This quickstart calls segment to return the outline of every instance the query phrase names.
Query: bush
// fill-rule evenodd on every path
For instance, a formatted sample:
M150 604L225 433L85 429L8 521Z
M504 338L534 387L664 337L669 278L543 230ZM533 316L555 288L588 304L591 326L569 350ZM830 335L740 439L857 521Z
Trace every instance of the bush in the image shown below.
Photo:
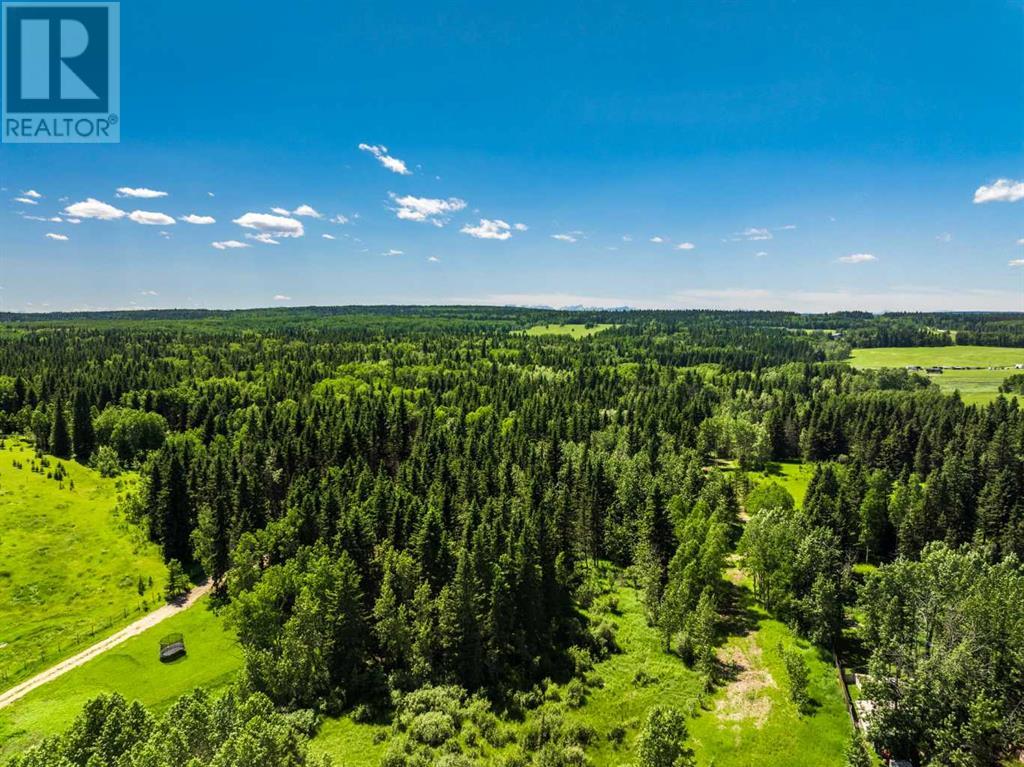
M591 627L590 631L592 640L601 658L605 658L609 655L619 652L619 647L616 641L616 628L615 624L607 620L601 620L595 625Z
M809 669L801 652L783 648L780 643L779 650L784 662L789 683L789 690L790 698L796 705L801 714L807 713L810 705L810 699L808 691L809 677Z
M454 736L456 732L456 727L451 715L438 711L430 711L417 715L412 721L409 728L410 736L418 742L435 747L440 745Z
M649 711L644 725L637 738L636 751L639 767L687 767L694 764L691 751L684 746L687 733L684 715L677 709L666 706L655 706Z
M578 708L583 705L586 699L586 688L582 681L578 678L570 681L565 689L565 700L567 705L571 708Z
M619 747L624 741L626 735L626 731L624 727L620 725L616 725L611 728L607 735L607 740Z
M657 682L657 678L651 676L642 668L637 670L634 674L632 681L633 686L637 688L643 688Z

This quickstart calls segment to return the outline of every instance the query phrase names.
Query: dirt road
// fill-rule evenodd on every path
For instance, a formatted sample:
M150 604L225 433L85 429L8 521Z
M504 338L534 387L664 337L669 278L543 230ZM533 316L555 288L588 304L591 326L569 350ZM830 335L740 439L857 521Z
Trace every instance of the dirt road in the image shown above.
M70 670L80 666L95 657L190 607L201 597L210 591L213 582L208 581L190 591L185 599L175 603L167 604L148 614L133 623L75 655L66 659L33 677L0 694L0 709L10 705L38 687L57 678Z

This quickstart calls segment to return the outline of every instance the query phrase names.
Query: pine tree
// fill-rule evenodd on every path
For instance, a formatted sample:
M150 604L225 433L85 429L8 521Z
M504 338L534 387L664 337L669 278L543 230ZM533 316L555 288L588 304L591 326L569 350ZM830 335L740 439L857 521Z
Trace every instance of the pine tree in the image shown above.
M67 459L71 457L72 446L67 419L63 403L59 400L55 403L54 412L49 440L49 450L55 457Z
M95 450L96 442L89 402L83 389L77 389L73 398L71 431L73 443L74 456L80 463L86 463Z

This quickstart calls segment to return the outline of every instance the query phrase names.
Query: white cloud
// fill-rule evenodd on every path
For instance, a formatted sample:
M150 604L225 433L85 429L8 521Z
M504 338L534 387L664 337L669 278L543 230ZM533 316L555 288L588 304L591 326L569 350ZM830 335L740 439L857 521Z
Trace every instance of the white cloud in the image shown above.
M344 224L348 223L349 219L345 216L341 214L338 214L333 217L329 219L329 223L340 224Z
M333 235L326 233L325 233L321 235L323 239L331 240L335 240L336 239Z
M630 235L623 235L622 237L622 241L625 242L632 242L634 238Z
M52 233L48 233L44 236L52 240L59 241L68 241L69 237L65 235L61 234Z
M211 242L212 247L219 250L232 249L247 248L251 245L235 240L228 240L224 241Z
M359 149L370 153L380 162L383 167L395 173L402 175L412 175L403 161L387 154L388 150L386 146L380 145L372 145L361 143L358 146Z
M154 290L143 290L142 292L141 290L141 295L146 296L157 296L158 292Z
M273 300L278 301L290 301L292 297L285 295L281 294L277 294L273 296Z
M79 224L81 223L81 219L77 218L66 218L63 220L67 223L74 224Z
M982 185L975 191L973 201L976 205L991 202L1015 202L1024 198L1024 182L1002 178L989 185Z
M292 218L260 213L248 212L232 221L245 228L254 229L274 237L282 237L296 238L304 236L304 228L301 222Z
M755 257L760 258L765 257L769 254L765 251L759 251L755 253Z
M1012 267L1024 266L1024 259L1014 259L1010 261L1009 260L1008 265Z
M281 207L274 207L270 209L274 213L283 216L291 216L291 211L285 208Z
M65 207L64 213L75 218L84 219L115 220L123 217L127 214L122 210L93 198L88 198L84 201L78 202Z
M128 215L129 219L137 223L145 225L172 225L176 222L171 216L158 212L135 210Z
M1024 238L1022 238L1017 240L1017 244L1020 245L1024 245Z
M514 224L513 228L518 231L523 232L527 231L529 227L524 223L519 222Z
M872 262L879 260L874 255L866 253L857 253L837 258L838 262L848 264L858 264Z
M452 197L447 199L427 198L421 198L410 195L399 197L393 193L389 193L392 200L400 206L395 211L398 219L420 222L428 222L440 227L447 223L449 214L464 210L467 204L464 200Z
M184 221L183 222L195 225L208 225L213 224L216 222L214 217L210 216L198 215L193 213L182 217L178 220Z
M675 246L675 250L692 250L696 247L694 243L690 242L682 242Z
M382 255L387 256L396 256L403 255L404 252L401 250L394 249L390 249L383 252Z
M34 189L30 189L20 193L25 197L36 199L40 199L44 196Z
M439 257L433 256L429 256L427 259L428 262L436 263L440 261Z
M116 190L118 197L149 198L158 198L167 196L168 193L164 191L159 191L143 187L137 188L125 187L121 187Z
M665 242L664 238L660 236L652 236L649 241L656 244L661 244Z
M310 217L319 219L323 217L321 214L312 207L306 204L303 204L296 208L291 214L298 216Z
M169 232L165 231L161 231L160 230L159 235L165 239L171 239L172 235Z
M576 243L578 239L575 233L562 233L551 235L551 238L557 240L570 243Z
M262 232L257 234L246 233L246 238L263 243L263 244L276 245L280 244L278 240L274 239L275 235L268 232Z
M506 240L512 236L511 227L508 223L502 220L496 220L480 219L479 225L475 226L466 225L461 228L460 232L467 234L475 238L483 239Z
M13 200L21 203L31 205L38 205L37 201L31 198L27 197L17 197Z
M797 226L792 224L782 225L784 226L775 227L776 231L793 230L797 229Z
M936 240L940 242L947 243L951 242L953 238L953 234L946 232L936 235Z
M773 236L770 230L766 228L748 227L748 228L735 234L734 238L739 239L743 239L752 241L771 240Z

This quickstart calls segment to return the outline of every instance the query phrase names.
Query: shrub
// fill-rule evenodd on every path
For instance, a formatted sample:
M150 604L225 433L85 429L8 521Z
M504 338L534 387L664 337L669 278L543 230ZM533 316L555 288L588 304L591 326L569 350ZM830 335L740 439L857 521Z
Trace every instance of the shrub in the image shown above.
M779 649L783 659L789 681L789 687L790 699L794 702L801 713L807 713L810 705L810 699L808 691L809 677L809 670L801 652L783 648L780 643Z
M415 716L409 727L410 736L418 742L435 747L445 742L454 736L457 728L451 716L439 711L429 711Z

